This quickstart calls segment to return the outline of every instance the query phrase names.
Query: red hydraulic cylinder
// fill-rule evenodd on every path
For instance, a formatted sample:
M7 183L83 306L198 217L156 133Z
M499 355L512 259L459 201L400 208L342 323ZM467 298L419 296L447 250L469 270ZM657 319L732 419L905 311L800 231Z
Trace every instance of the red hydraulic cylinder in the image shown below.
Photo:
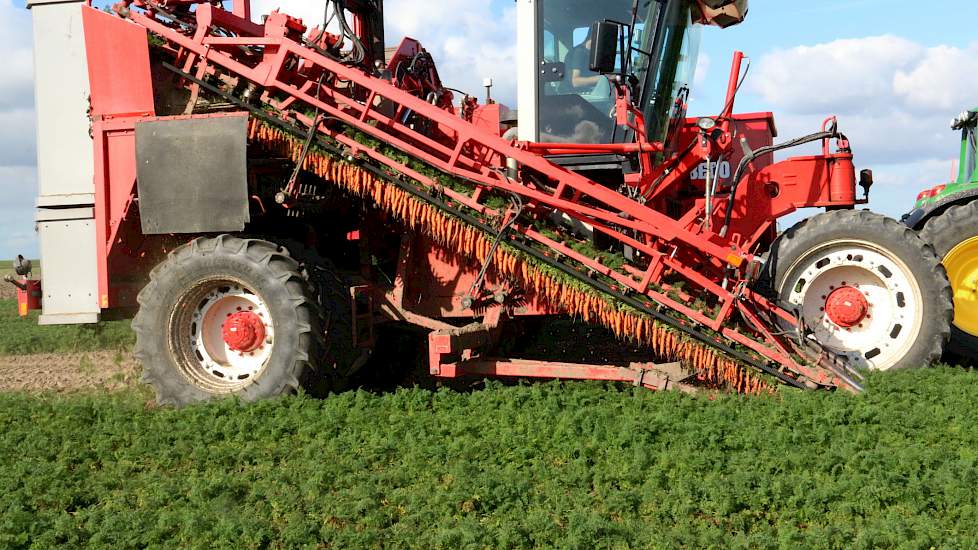
M846 155L831 162L831 169L829 189L830 199L833 203L856 204L856 177L855 168L851 156Z

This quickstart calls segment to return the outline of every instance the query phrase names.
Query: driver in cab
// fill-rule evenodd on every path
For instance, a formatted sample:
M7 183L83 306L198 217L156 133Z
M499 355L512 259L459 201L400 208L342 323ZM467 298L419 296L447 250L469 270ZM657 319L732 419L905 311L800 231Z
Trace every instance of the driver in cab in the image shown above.
M581 94L587 94L593 92L603 77L599 74L590 70L591 50L593 42L593 29L589 29L587 36L584 42L573 48L568 54L566 60L566 68L569 73L569 82L574 92Z

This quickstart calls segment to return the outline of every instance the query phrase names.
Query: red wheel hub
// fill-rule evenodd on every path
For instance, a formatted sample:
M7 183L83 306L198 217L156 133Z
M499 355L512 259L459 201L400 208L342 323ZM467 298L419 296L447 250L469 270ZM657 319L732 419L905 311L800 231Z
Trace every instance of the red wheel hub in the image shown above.
M235 313L228 317L223 326L222 333L224 341L231 350L245 353L253 351L263 346L266 334L265 324L257 314L249 311Z
M826 299L825 310L830 321L843 328L851 328L860 324L868 316L870 305L866 298L860 290L849 286L845 286L834 290Z

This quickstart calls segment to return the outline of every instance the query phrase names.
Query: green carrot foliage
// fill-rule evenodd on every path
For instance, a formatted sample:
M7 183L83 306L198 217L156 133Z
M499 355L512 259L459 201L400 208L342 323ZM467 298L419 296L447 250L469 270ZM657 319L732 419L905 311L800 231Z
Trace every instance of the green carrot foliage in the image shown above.
M53 397L0 396L0 547L339 548L743 548L810 547L815 548L974 547L978 510L978 380L971 372L945 368L872 377L867 394L857 396L784 390L774 397L687 396L590 383L499 386L467 393L405 389L382 395L351 391L321 401L300 397L248 405L227 401L179 410L147 408L139 395Z

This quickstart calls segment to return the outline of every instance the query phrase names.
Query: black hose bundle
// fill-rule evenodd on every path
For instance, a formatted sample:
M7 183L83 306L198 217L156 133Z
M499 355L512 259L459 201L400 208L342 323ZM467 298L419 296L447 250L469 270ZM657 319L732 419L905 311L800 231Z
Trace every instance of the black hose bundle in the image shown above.
M341 58L342 62L354 65L361 65L366 57L366 49L362 42L350 26L346 18L346 9L345 0L327 0L324 8L323 23L319 34L313 44L307 44L323 54L334 58L339 52L323 52L319 44L326 32L326 29L334 20L338 22L340 33L342 39L337 48L341 49L344 43L349 42L351 46L351 52Z
M735 204L736 192L747 168L753 161L762 156L774 153L781 150L792 148L812 142L841 137L844 138L834 125L830 130L818 132L797 138L784 143L760 148L745 155L739 164L732 180L725 214L724 223L719 235L724 238L728 231Z

